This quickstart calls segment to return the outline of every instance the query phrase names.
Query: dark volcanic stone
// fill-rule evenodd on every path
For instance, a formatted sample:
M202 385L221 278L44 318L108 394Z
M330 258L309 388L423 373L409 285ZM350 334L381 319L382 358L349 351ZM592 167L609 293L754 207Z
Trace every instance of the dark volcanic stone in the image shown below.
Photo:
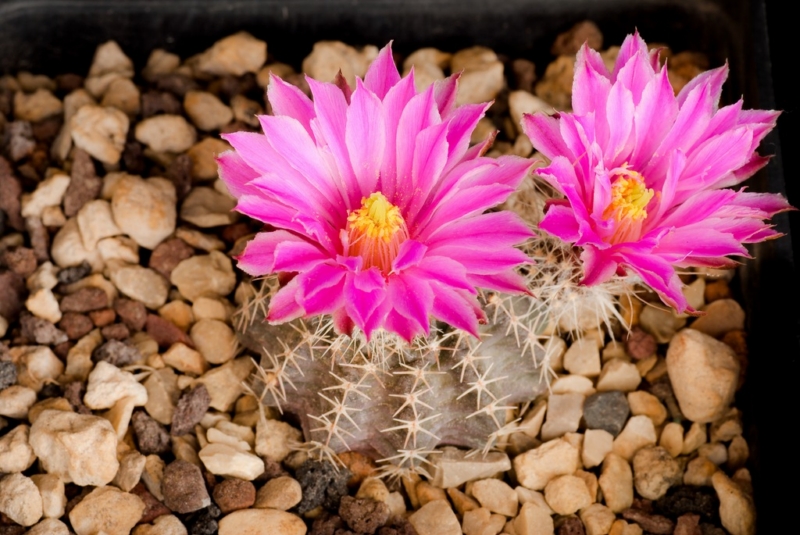
M153 250L149 262L149 267L163 275L169 280L172 271L180 262L191 257L194 253L194 249L179 238L173 238L162 242Z
M154 91L150 90L142 95L142 114L144 119L161 113L179 115L183 112L181 103L172 93L160 91Z
M378 530L377 535L418 535L418 534L414 527L405 519L400 519L391 526L383 527Z
M657 512L670 517L678 517L689 513L702 515L703 519L712 521L717 518L719 507L719 500L713 488L688 485L681 485L669 489L667 494L654 502L654 508Z
M172 511L178 513L191 513L209 506L211 502L200 470L197 466L189 462L181 460L176 460L166 466L164 470L162 484L162 492L164 496L164 504Z
M170 437L164 426L153 419L144 411L136 411L132 416L131 421L140 452L146 455L165 453L171 450Z
M77 214L80 209L88 202L98 197L102 188L102 180L97 176L95 166L91 156L81 149L76 149L74 153L74 158L71 171L71 181L66 191L63 203L64 207L64 213L67 217L71 217Z
M77 340L89 333L94 327L94 325L90 318L86 315L74 312L68 312L64 314L59 322L59 327L65 332L69 339Z
M166 74L158 77L155 84L158 89L163 91L167 91L181 98L183 98L188 91L197 89L197 83L189 77L178 74Z
M186 392L181 396L174 411L171 426L171 434L177 436L185 434L193 430L195 425L200 421L208 409L211 399L206 386L201 384Z
M5 250L2 255L2 263L6 266L13 272L18 274L26 278L32 274L37 269L37 260L33 250L25 247L15 247L17 248Z
M60 308L62 312L76 312L83 313L108 307L108 296L102 289L94 287L86 287L78 290L75 293L65 296L60 303Z
M6 219L6 224L12 228L20 231L24 229L24 222L21 213L21 201L22 187L18 178L13 174L12 169L8 161L0 155L0 209L5 213Z
M35 140L41 143L50 144L58 134L63 124L63 119L59 116L43 119L37 123L32 124L32 135Z
M187 516L184 522L188 530L188 535L216 535L218 531L218 524L216 519L220 517L221 513L220 509L216 505L212 504L210 506L202 510Z
M183 154L176 157L166 170L166 177L174 184L178 200L182 200L189 192L191 188L192 176L192 160L187 154Z
M61 387L56 383L45 383L42 388L38 393L39 399L45 399L52 398L61 397L63 392Z
M71 284L88 276L92 270L91 265L85 261L77 266L65 268L59 271L57 278L59 283L66 285Z
M93 351L92 360L95 362L104 361L119 367L128 365L142 358L138 349L128 345L118 340L109 340Z
M136 175L142 175L145 170L145 162L142 145L134 141L126 143L122 156L122 161L127 172Z
M65 384L64 389L63 396L69 401L75 411L81 414L92 414L90 409L83 404L83 397L86 391L86 385L79 381L75 381Z
M34 255L37 261L41 263L50 260L49 252L50 248L50 235L40 219L36 217L27 217L25 220L25 226L29 236Z
M512 71L513 71L517 89L524 90L530 93L534 93L534 85L537 78L535 64L527 59L515 59L512 63Z
M670 535L674 532L675 524L670 520L663 516L652 514L636 509L631 508L622 512L622 517L627 520L637 523L644 531L657 535Z
M101 333L104 338L108 340L124 340L130 337L130 331L126 325L121 323L115 323L117 324L107 325L101 329Z
M234 478L223 481L215 486L213 492L213 498L223 514L226 514L230 512L251 507L255 503L256 495L256 489L252 482Z
M171 322L159 316L152 314L148 314L146 322L146 332L157 342L159 346L167 348L175 343L182 343L190 347L194 348L194 344L188 335Z
M47 345L55 345L68 341L68 335L50 322L44 319L26 313L21 316L20 320L22 336L38 344Z
M314 520L309 535L335 535L338 531L343 529L345 525L342 519L337 515L331 515L326 513Z
M10 361L0 361L0 390L3 390L15 384L17 380L17 372L15 364Z
M630 414L630 408L626 396L622 392L616 391L611 392L604 392L593 394L586 399L584 405L584 420L588 429L604 429L616 437L622 430Z
M296 478L301 485L303 498L298 507L298 511L302 514L321 505L327 509L334 510L338 508L341 498L348 494L347 482L352 475L349 470L339 468L328 462L312 460L307 460L297 469Z
M356 498L349 496L343 496L340 503L339 510L339 516L345 521L348 526L356 532L371 535L375 533L378 528L382 527L388 522L391 512L387 504L370 499L362 498Z
M142 302L121 298L114 301L114 310L127 327L133 331L140 331L144 329L147 319L147 310Z
M145 508L141 518L139 521L140 524L150 523L155 519L160 516L171 513L171 511L163 504L154 497L146 488L143 483L139 483L129 492L139 497L145 503Z
M570 516L563 519L563 523L557 528L557 535L586 535L585 527L579 517L574 516Z
M700 525L702 535L729 535L726 531L720 527L709 523L705 523Z
M23 308L24 301L27 295L27 291L24 279L19 275L10 271L0 271L0 315L4 317L10 323L16 321Z

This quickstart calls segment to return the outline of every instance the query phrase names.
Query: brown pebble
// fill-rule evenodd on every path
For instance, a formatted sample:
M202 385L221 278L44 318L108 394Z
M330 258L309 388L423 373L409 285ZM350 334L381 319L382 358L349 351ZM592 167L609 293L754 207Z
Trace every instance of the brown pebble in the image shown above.
M704 535L699 525L700 516L695 514L685 514L678 518L673 535Z
M171 426L171 434L177 436L185 434L193 430L195 425L200 421L207 411L210 405L211 399L206 386L201 384L182 394L174 411Z
M211 503L200 469L195 465L189 462L181 460L177 460L165 466L161 488L164 496L164 504L172 511L178 513L190 513L206 507Z
M627 520L637 523L642 529L655 535L670 535L674 532L675 525L672 521L665 517L660 515L651 514L638 509L631 508L622 512L622 517Z
M154 91L150 90L142 95L142 114L144 119L162 113L166 114L179 115L183 112L181 103L172 93L160 91Z
M49 251L50 249L50 235L40 219L36 217L29 217L25 219L25 226L30 238L31 247L38 262L44 262L50 259Z
M171 181L175 187L177 197L180 202L189 192L191 188L192 178L192 161L188 154L183 154L178 156L171 162L166 171L165 176Z
M32 124L32 130L33 138L40 143L51 144L60 131L63 124L63 119L59 116L54 116Z
M267 457L264 457L265 471L257 479L257 481L268 481L275 478L288 475L288 473L283 467L281 463L271 460Z
M145 411L137 411L132 415L131 422L140 452L146 455L165 453L170 451L171 447L169 434L163 426L152 418Z
M126 143L122 156L122 162L126 171L131 174L140 175L144 174L145 168L145 161L143 147L140 143L133 141Z
M348 486L353 487L360 485L363 480L374 475L377 468L376 463L370 458L358 452L349 451L338 454L339 459L349 471L353 474L348 482Z
M21 526L17 525L0 525L0 535L23 535L27 532L25 528Z
M137 348L120 341L111 339L107 341L94 350L92 356L92 361L97 362L104 361L119 367L125 366L141 360L142 356Z
M344 527L345 525L342 519L337 515L331 515L325 511L322 516L314 520L311 530L308 535L335 535L344 532Z
M143 303L125 298L119 298L114 303L114 310L126 326L133 331L140 331L144 329L147 319L147 310Z
M724 335L721 341L733 349L736 355L740 365L740 369L737 389L743 386L747 372L749 362L748 355L748 350L746 336L746 332L741 330L733 330L735 331L730 331Z
M563 517L562 522L557 530L557 535L585 535L586 533L583 523L578 517L574 516Z
M221 234L222 239L231 244L235 243L236 241L252 232L248 223L243 222L230 225L223 228Z
M33 139L31 124L26 121L14 121L6 125L7 152L12 161L17 162L31 155L34 150L36 145ZM17 168L17 171L24 177L26 173L22 169L24 165Z
M180 238L174 238L161 242L152 252L149 263L149 267L160 273L169 279L172 271L180 262L193 256L194 252L193 248Z
M140 482L129 492L139 497L145 503L145 508L139 521L139 524L145 524L150 523L159 516L172 513L164 504L159 501L148 491L144 485Z
M90 318L95 327L104 327L114 322L116 318L116 314L114 310L110 308L105 308L100 310L92 311L88 314Z
M50 345L56 345L67 341L68 337L66 333L59 329L52 323L44 319L25 313L20 319L22 336L37 344Z
M56 345L52 348L55 355L61 360L66 362L69 352L74 346L74 342L70 341L67 341Z
M56 75L55 79L58 89L66 93L73 91L82 87L84 83L84 77L80 75L72 73L68 73L64 74Z
M534 63L526 59L515 59L512 63L512 70L516 84L517 89L533 93L536 80L536 69Z
M130 331L126 325L121 323L114 323L116 324L107 325L101 329L101 333L104 338L108 340L124 340L130 337Z
M188 346L194 348L194 344L187 334L179 329L176 325L165 319L153 314L148 314L146 322L146 332L162 347L168 347L179 342Z
M227 479L216 485L213 491L213 499L219 507L223 514L242 509L249 508L255 503L256 495L256 491L255 487L251 482L238 479Z
M574 25L571 29L566 32L559 34L554 43L551 50L552 54L557 56L564 55L575 55L586 42L593 50L601 50L603 42L603 35L595 23L590 21L583 21Z
M179 74L173 74L160 75L155 81L155 84L158 89L163 91L167 91L182 99L188 91L197 89L197 83L189 77Z
M649 357L655 354L657 347L657 343L654 337L649 333L637 326L634 326L625 338L625 348L627 353L635 360L641 360Z
M67 217L71 217L77 214L80 209L88 202L98 197L102 188L102 180L97 176L95 166L91 157L88 153L81 149L75 149L74 154L71 171L71 180L66 192L63 203L64 207L64 213Z
M91 410L83 404L83 397L86 390L86 385L79 381L75 381L66 384L63 389L63 395L70 403L75 411L81 414L91 414Z
M67 312L63 314L58 326L65 332L69 339L73 340L77 340L89 333L94 327L94 325L90 318L83 314L75 312Z
M102 289L94 287L86 287L78 290L75 293L65 296L60 303L60 308L62 312L76 312L83 313L108 307L108 296Z
M257 85L256 77L251 73L247 73L240 77L235 77L230 75L222 77L219 81L219 92L229 100L238 95L244 95L256 89Z
M706 283L705 292L705 301L708 303L718 300L731 298L731 292L727 281L720 279L721 280L711 281Z
M383 526L388 522L391 512L386 503L366 498L356 498L349 496L344 496L341 500L338 512L340 516L351 529L358 533L362 533L370 535L375 533L377 529Z
M16 230L20 231L24 229L24 222L21 213L21 203L22 187L19 179L15 176L9 163L4 157L0 156L0 208L5 214L8 220L7 224Z
M3 252L0 261L12 271L26 278L36 270L37 266L37 262L36 257L32 249L24 247L17 247L12 249L8 249Z
M16 320L23 308L23 304L27 294L27 290L25 284L25 280L19 275L10 271L0 271L0 315L10 322L16 321Z

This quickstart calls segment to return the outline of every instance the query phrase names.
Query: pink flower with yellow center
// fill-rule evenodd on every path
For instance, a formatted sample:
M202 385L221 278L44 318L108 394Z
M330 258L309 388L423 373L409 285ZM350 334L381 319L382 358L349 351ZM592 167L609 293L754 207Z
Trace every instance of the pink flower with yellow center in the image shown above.
M514 247L532 235L520 218L509 212L485 213L487 209L504 202L526 176L532 163L510 155L493 160L482 156L490 142L469 148L470 135L490 104L454 105L458 77L452 77L417 93L413 73L401 79L387 45L352 91L345 83L322 83L308 78L313 99L273 75L267 92L274 116L259 116L264 135L242 132L225 135L235 150L219 156L220 175L238 201L237 210L273 227L255 236L238 259L240 268L253 276L282 272L297 274L271 299L268 320L278 323L301 317L331 314L338 332L349 333L356 326L369 336L380 327L408 339L428 332L432 317L476 335L478 322L485 319L476 297L478 287L507 292L525 292L524 281L514 270L528 258Z
M540 228L583 249L584 283L592 286L631 270L679 312L692 311L682 293L682 284L674 268L697 267L730 267L735 264L728 256L749 256L744 245L779 236L764 220L791 207L782 196L724 189L739 184L765 165L769 159L754 152L763 138L774 126L779 112L742 109L742 102L718 108L722 85L727 76L727 66L700 74L675 97L665 67L659 67L658 51L650 52L638 34L626 37L611 73L598 53L585 45L578 54L573 85L573 112L548 116L542 113L524 116L521 125L535 147L552 161L549 166L536 171L566 198L550 202Z

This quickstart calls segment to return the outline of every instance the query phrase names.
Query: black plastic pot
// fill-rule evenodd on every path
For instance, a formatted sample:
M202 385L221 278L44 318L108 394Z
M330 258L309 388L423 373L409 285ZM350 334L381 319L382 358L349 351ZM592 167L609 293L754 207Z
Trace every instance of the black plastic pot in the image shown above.
M668 43L674 51L695 50L707 53L714 66L728 61L732 71L723 96L729 103L743 94L747 108L774 108L764 0L375 0L210 0L0 0L0 74L26 70L38 73L87 72L96 45L110 39L116 40L141 69L151 49L161 46L186 57L203 50L218 39L241 29L267 41L281 60L298 65L317 39L336 39L355 44L395 42L395 50L407 52L426 45L452 50L481 43L509 56L531 58L541 71L546 66L553 37L579 20L592 19L602 28L606 44L617 44L636 27L647 41ZM789 436L796 384L800 328L796 304L799 298L791 239L785 238L755 246L754 259L744 263L739 280L749 320L750 369L739 405L744 407L747 438L752 450L750 465L754 480L760 533L783 533L790 529L793 492L770 485L770 480L785 478L787 486L796 480L797 468L788 468L794 459ZM777 155L768 168L748 183L751 190L785 192L778 137L774 132L763 144L762 152ZM790 217L784 214L774 218L778 229L788 234Z

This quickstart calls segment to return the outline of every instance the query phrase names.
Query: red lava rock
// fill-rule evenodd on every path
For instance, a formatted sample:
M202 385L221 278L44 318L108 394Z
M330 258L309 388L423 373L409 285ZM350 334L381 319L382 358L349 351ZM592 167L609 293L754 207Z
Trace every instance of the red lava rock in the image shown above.
M55 81L59 90L68 93L72 91L83 87L84 81L84 77L73 73L59 74L55 77Z
M11 271L21 276L26 278L34 272L37 267L37 259L32 249L24 247L18 247L5 250L2 255L2 263L6 265Z
M89 333L94 327L94 325L91 319L85 315L75 312L67 312L63 314L62 318L59 322L59 327L65 332L69 339L73 340L77 340Z
M66 384L63 389L63 395L70 403L75 411L81 414L91 414L91 410L83 404L83 397L86 390L86 385L79 381L75 381Z
M579 517L574 516L564 517L562 524L557 528L557 535L586 535L585 527Z
M80 209L88 202L98 197L102 188L102 180L97 176L95 166L93 161L89 154L81 149L75 149L71 172L71 180L66 192L63 203L64 207L64 213L67 217L71 217L77 214Z
M127 327L133 331L139 331L143 330L147 321L147 310L142 302L121 298L114 301L114 309L116 313Z
M34 217L29 217L25 219L25 226L30 238L31 247L38 262L44 262L50 259L49 251L50 249L50 237L40 218Z
M671 535L675 528L675 524L670 520L664 516L652 514L646 512L638 509L631 508L622 512L622 517L627 520L637 523L644 531L649 532L655 535Z
M31 125L28 121L14 121L6 125L5 132L6 146L7 152L13 161L17 162L32 154L36 145L33 136Z
M174 184L177 197L181 201L189 192L191 188L192 178L192 160L187 154L183 154L176 157L166 170L166 177Z
M78 289L75 293L65 296L60 303L60 308L62 312L76 312L83 313L108 307L108 298L106 293L99 288L92 287Z
M19 275L10 271L0 271L0 315L10 322L15 321L22 310L27 291L24 279Z
M271 460L268 458L264 457L265 471L256 479L259 481L268 481L275 478L283 476L289 475L287 471L283 467L281 463Z
M60 284L68 285L78 281L89 275L92 270L91 265L85 261L81 265L65 268L60 270L57 277Z
M144 93L141 98L142 110L143 118L147 118L161 113L179 115L182 113L182 106L180 101L171 93L151 90Z
M101 333L104 338L108 340L124 340L130 337L130 331L126 325L121 323L117 323L115 324L107 325L101 329Z
M248 73L240 77L227 76L222 77L217 84L220 93L229 99L233 98L234 96L246 94L256 89L257 82L255 77L252 73Z
M125 366L141 359L141 355L138 349L118 340L109 340L93 351L92 360L95 362L104 361L119 367Z
M12 169L8 161L0 155L0 209L5 213L8 220L8 225L16 230L20 231L24 229L24 222L21 213L21 201L22 187L19 179L14 176Z
M140 411L136 411L132 416L131 421L141 453L146 455L164 453L170 451L171 447L169 435L164 427L149 416L146 412Z
M168 347L175 343L179 342L193 348L194 344L186 333L180 330L177 326L161 317L153 314L148 314L146 322L146 332L162 347Z
M32 135L35 140L41 143L50 144L58 134L63 124L63 119L59 115L42 120L37 123L32 124Z
M201 384L186 392L181 396L174 411L171 426L171 434L177 436L185 434L193 430L195 425L200 422L203 416L207 411L209 407L211 399L206 386Z
M138 523L141 524L150 523L160 516L171 513L171 511L162 503L155 498L146 488L142 483L138 483L129 493L136 495L144 502L145 506L142 516Z
M176 460L166 466L164 470L162 484L162 492L164 496L164 504L172 511L178 513L190 513L208 507L211 502L199 468L195 465L189 462L181 460Z
M238 223L229 225L223 228L221 235L222 239L231 244L235 243L236 241L252 232L248 223Z
M419 535L413 526L406 519L402 519L398 521L393 526L389 527L383 527L378 530L377 535Z
M534 90L534 86L537 78L535 64L529 60L523 59L517 59L512 62L512 70L516 84L517 89L527 91L533 94Z
M182 99L187 92L198 88L197 83L189 77L179 74L173 74L160 75L155 82L156 87L162 91L167 91Z
M349 496L344 496L341 500L338 512L340 517L344 520L349 527L359 533L370 535L374 534L379 528L385 526L389 519L391 512L386 503L366 498L356 498Z
M656 353L657 345L655 338L653 336L637 326L634 326L625 338L625 345L626 351L634 360L641 360L650 357Z
M238 479L229 479L223 481L215 486L213 492L213 498L216 503L224 514L234 511L251 507L255 503L256 495L256 491L255 487L251 482Z
M194 249L179 238L174 238L161 242L152 252L148 266L163 275L169 280L172 271L180 262L191 257L194 253Z
M673 535L703 535L702 530L699 525L700 517L699 515L691 514L686 514L678 518Z
M52 348L55 355L60 359L66 363L69 351L74 347L74 342L70 341L67 341L56 345Z
M56 327L53 323L26 313L20 319L22 336L38 344L49 345L56 345L67 341L68 337L66 333Z
M99 327L104 327L113 323L116 318L116 314L114 310L109 308L89 312L89 317L94 325L94 326Z
M308 535L335 535L338 531L343 529L345 525L342 519L337 515L332 515L326 514L314 520L311 530Z
M583 21L574 25L571 29L566 32L559 34L551 49L551 53L556 56L565 55L575 55L586 42L593 50L601 50L603 42L603 35L595 23L590 21Z

